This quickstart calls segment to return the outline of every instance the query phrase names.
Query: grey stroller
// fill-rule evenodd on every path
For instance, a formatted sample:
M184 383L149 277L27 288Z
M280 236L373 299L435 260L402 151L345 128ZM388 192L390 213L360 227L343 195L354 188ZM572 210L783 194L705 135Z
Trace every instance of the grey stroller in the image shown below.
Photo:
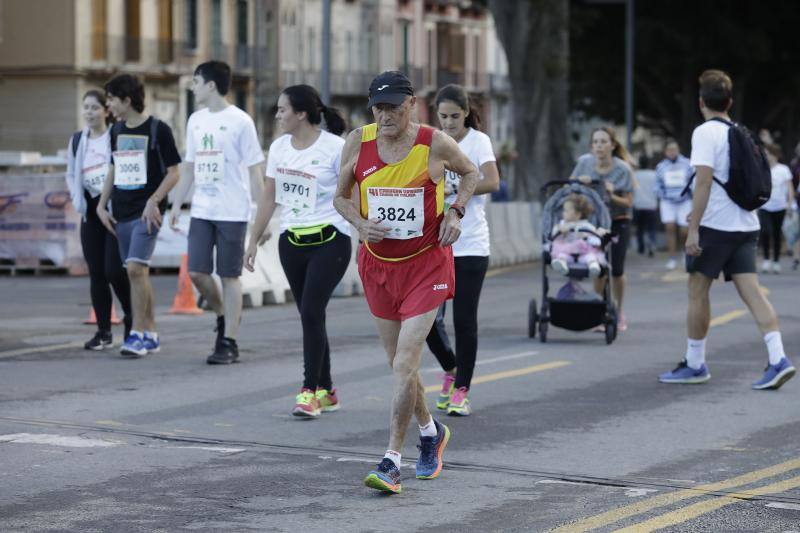
M600 326L604 328L606 343L611 344L617 336L617 314L610 292L607 266L603 266L600 275L606 277L601 297L593 299L569 297L553 297L549 295L549 283L548 270L552 270L551 263L552 230L562 217L563 204L571 194L579 194L589 199L595 208L588 220L596 227L611 230L611 219L609 211L601 196L602 184L592 182L592 186L573 181L550 181L542 187L542 198L548 198L542 210L542 302L540 308L535 298L530 300L528 318L528 333L530 338L535 338L538 333L541 342L547 342L549 324L572 331L584 331ZM567 275L571 282L589 278L589 269L583 264L571 263ZM611 265L611 234L606 234L601 241L607 264Z

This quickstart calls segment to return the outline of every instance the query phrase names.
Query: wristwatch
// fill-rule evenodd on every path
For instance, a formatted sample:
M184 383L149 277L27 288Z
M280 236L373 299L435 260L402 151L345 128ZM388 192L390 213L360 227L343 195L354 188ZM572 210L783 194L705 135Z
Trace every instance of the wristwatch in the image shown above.
M465 209L463 206L456 203L454 203L450 205L449 209L452 210L456 211L457 215L458 215L459 219L463 219L465 215Z

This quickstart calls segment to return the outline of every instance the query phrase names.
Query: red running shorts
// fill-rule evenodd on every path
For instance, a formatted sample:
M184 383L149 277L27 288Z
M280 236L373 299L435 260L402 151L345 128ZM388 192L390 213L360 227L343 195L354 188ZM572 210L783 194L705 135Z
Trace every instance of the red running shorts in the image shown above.
M398 262L385 261L377 258L362 244L359 249L358 260L358 269L363 285L365 294L371 313L378 318L401 321L420 315L437 308L445 301L453 297L455 285L454 260L451 247L434 246L414 257Z

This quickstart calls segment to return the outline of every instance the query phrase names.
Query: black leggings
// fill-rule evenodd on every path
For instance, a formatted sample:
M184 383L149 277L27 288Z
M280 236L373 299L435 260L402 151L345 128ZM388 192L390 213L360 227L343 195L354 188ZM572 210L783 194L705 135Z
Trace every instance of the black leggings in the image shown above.
M477 317L479 300L483 282L488 268L489 258L478 256L455 257L455 294L453 300L453 313L456 347L455 354L451 346L445 328L444 319L446 303L441 306L433 326L426 340L428 346L446 372L457 367L455 388L470 387L476 361L478 344L478 322Z
M90 291L92 304L97 318L98 329L102 331L111 331L111 312L113 303L110 285L117 297L127 320L132 320L130 288L129 280L121 261L117 240L102 224L96 214L97 201L88 199L86 220L82 222L80 233L83 254L88 266L90 281Z
M288 232L283 232L279 239L279 257L300 314L303 332L304 378L303 387L313 390L319 388L332 389L330 350L326 329L326 307L335 289L347 270L351 254L351 241L349 236L338 232L334 239L324 244L307 246L296 246L288 240Z
M656 245L657 211L648 209L646 210L634 210L634 222L636 225L636 232L637 250L639 254L643 254L647 252L655 251Z
M772 244L773 256L774 261L779 261L782 242L782 226L786 212L785 210L770 212L772 211L760 210L758 212L761 228L760 238L763 252L763 256L765 260L769 260L770 244Z

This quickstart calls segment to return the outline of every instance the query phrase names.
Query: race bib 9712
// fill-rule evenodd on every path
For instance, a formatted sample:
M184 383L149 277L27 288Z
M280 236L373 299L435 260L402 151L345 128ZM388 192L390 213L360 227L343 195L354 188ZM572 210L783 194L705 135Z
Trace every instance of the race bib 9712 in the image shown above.
M195 181L198 186L205 187L214 186L223 180L225 160L224 154L222 150L208 150L206 151L197 151L194 166Z

